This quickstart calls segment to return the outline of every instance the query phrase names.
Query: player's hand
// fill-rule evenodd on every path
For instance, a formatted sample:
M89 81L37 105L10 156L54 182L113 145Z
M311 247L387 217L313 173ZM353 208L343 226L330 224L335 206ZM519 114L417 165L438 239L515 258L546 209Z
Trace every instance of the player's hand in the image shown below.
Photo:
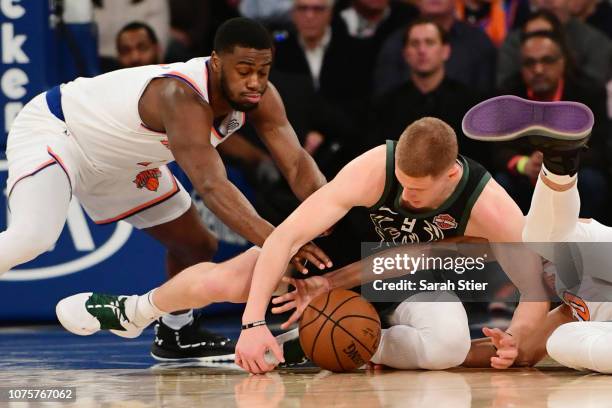
M518 345L516 340L509 334L497 328L491 329L487 327L483 329L483 333L490 338L497 351L497 356L491 357L491 367L499 369L506 369L513 365L518 355Z
M272 303L279 306L271 308L272 313L279 314L290 310L295 309L291 316L281 326L282 329L287 329L294 323L298 321L303 312L311 301L319 295L329 292L331 288L329 280L322 276L315 276L305 279L297 279L284 277L283 281L292 285L297 289L272 299Z
M318 246L311 242L304 245L292 259L291 263L297 270L303 274L307 274L308 270L305 266L305 262L307 261L315 265L318 269L322 270L326 268L331 268L333 265L330 258Z
M539 151L534 151L530 156L525 166L525 175L532 180L536 180L540 172L543 161L543 153Z
M245 329L241 333L235 349L235 363L247 371L253 374L262 374L270 371L275 368L275 364L271 364L265 361L264 355L267 350L271 351L277 361L284 362L283 352L266 325Z

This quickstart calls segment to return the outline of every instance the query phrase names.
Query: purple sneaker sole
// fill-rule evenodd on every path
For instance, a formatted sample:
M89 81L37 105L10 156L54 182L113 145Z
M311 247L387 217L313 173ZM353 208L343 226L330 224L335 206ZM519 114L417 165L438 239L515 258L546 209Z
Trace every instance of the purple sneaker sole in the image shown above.
M515 96L506 95L489 99L480 103L469 110L463 118L462 127L464 134L468 137L476 140L491 141L508 141L530 135L543 136L561 140L579 140L589 136L594 122L593 112L585 105L575 102L538 102L526 100Z

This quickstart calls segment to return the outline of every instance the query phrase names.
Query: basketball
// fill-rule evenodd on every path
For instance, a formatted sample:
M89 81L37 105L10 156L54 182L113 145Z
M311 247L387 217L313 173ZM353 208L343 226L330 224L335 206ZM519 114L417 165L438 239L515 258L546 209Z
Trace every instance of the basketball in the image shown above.
M342 289L335 289L314 299L308 306L302 315L299 326L300 343L307 357L320 367L335 372L351 371L367 363L375 352L379 344L381 333L381 325L379 317L374 307L357 293Z

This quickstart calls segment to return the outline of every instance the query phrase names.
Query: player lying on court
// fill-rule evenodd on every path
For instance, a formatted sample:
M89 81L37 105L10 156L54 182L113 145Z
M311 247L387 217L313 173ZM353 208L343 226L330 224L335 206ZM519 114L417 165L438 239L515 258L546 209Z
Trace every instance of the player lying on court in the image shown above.
M239 18L226 21L216 33L213 56L193 59L184 63L148 66L119 70L93 78L80 78L35 97L18 115L8 136L7 151L9 174L7 190L11 216L8 229L0 234L0 273L33 259L53 246L63 229L72 196L76 197L92 220L99 224L124 220L160 241L168 250L167 264L170 277L191 265L212 259L217 247L216 240L203 224L190 197L165 165L175 159L186 173L207 207L227 225L252 243L261 246L273 229L272 225L260 217L245 197L227 178L225 168L215 147L243 126L248 117L297 197L302 200L327 182L310 156L302 149L286 115L280 96L268 79L273 57L273 43L266 29L255 21ZM153 354L163 358L202 357L234 353L232 341L199 329L189 311L177 316L165 316L157 332L159 339L153 347ZM308 245L295 257L296 267L304 257L316 264L330 264L329 259L313 245Z
M264 352L270 350L282 362L282 351L265 324L264 317L272 292L276 288L291 257L301 246L330 228L354 206L368 207L369 236L359 237L356 241L426 242L462 235L481 237L493 242L520 242L524 218L516 204L479 164L458 155L456 137L452 128L438 119L424 118L410 125L396 143L390 141L363 154L344 167L333 180L310 197L273 232L261 251L252 249L232 260L219 265L202 264L189 268L166 284L143 297L104 297L79 294L61 301L57 308L59 320L72 332L88 334L101 328L115 328L117 334L130 336L137 333L157 315L177 308L199 306L217 301L248 302L243 318L244 325L235 361L249 372L260 373L272 370L275 366L264 361ZM459 365L464 361L470 348L470 337L465 309L454 294L448 293L444 302L429 301L428 293L419 293L408 301L394 307L389 318L392 327L383 332L381 344L371 362L398 368L442 369ZM512 342L520 343L527 332L544 319L550 305L543 303L520 303L511 325ZM535 274L523 277L523 286L536 287L542 282ZM436 217L443 214L446 220L456 220L450 228L442 229L436 225ZM500 355L498 364L505 364L506 358ZM540 264L539 257L534 257L533 264ZM122 324L129 328L121 332ZM401 226L411 224L411 229Z
M533 102L510 96L503 96L484 101L467 113L464 122L464 133L473 139L493 142L518 139L522 139L544 153L544 159L523 231L524 242L548 242L559 243L554 245L538 246L543 257L556 263L551 269L555 290L564 303L549 313L545 324L521 343L516 363L520 365L536 363L547 354L566 367L612 374L612 258L609 248L591 243L612 242L612 228L591 219L587 220L579 219L580 201L577 186L580 153L587 143L593 123L593 115L589 108L581 104L570 102L555 102L545 103ZM510 117L510 123L494 122L500 116ZM493 335L492 342L497 345L499 340Z

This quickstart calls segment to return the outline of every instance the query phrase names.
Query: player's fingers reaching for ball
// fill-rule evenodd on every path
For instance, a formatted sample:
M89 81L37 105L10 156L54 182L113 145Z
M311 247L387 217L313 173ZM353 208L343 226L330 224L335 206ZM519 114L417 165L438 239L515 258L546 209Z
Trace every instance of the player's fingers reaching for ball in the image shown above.
M302 314L300 310L296 309L292 314L285 322L281 324L281 329L285 330L295 323L299 320Z
M313 264L320 269L324 269L326 267L331 268L333 265L330 258L319 247L313 243L307 243L298 251L297 256L304 258Z
M295 300L297 294L297 290L294 290L294 291L286 293L286 294L279 296L276 297L272 299L272 303L276 305Z
M308 270L305 266L304 258L300 256L294 256L291 261L291 263L296 270L303 274L307 274Z
M271 309L272 313L277 314L283 313L289 310L296 308L296 302L294 301L289 301L282 305Z

